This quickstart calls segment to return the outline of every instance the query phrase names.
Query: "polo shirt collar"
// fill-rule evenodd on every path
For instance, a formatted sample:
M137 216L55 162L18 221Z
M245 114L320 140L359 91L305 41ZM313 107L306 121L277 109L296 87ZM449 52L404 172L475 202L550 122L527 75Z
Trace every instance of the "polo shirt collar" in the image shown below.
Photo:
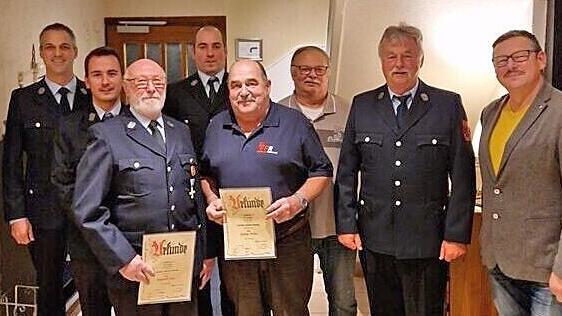
M330 93L328 93L328 94L323 104L322 103L323 109L323 114L321 117L325 115L332 114L336 113L336 104L334 95ZM291 96L289 101L290 107L302 112L300 106L302 106L297 100L295 91Z
M265 118L262 122L260 127L278 127L280 124L280 120L277 108L279 105L275 103L270 100L269 108ZM229 109L229 114L230 120L228 120L223 123L223 127L228 128L235 128L239 130L238 124L237 124L235 116L232 109Z

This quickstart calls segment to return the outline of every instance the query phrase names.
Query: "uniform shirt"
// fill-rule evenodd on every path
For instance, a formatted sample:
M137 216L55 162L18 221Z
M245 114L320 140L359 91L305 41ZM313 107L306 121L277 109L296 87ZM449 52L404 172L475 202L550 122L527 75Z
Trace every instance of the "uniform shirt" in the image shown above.
M319 117L311 121L321 141L323 147L333 165L336 166L338 162L345 125L349 111L349 103L335 95L329 93L323 105L323 111ZM310 219L312 238L324 238L330 236L336 235L333 196L333 180L315 200L310 203ZM302 109L294 94L279 101L279 103L298 110Z
M66 87L69 91L67 94L67 98L70 106L70 110L73 110L74 97L76 93L77 84L77 80L75 76L73 76L73 78L63 87ZM58 93L59 89L64 86L62 86L50 80L45 75L45 81L56 101L60 104L61 99L62 95Z
M333 168L312 125L304 116L296 111L271 102L268 114L258 129L247 138L241 130L231 112L223 111L212 120L207 131L201 162L201 174L215 180L219 188L252 187L270 187L273 201L283 197L290 196L300 188L309 177L332 177ZM287 222L276 224L276 235L278 240L297 230L292 227L301 227L302 222L306 223L307 212L303 211Z
M198 70L198 74L200 78L206 93L207 97L209 97L210 89L208 82L211 77L203 72ZM218 93L220 87L223 81L224 76L225 72L225 69L224 69L213 76L219 80L214 82L214 87L216 92Z

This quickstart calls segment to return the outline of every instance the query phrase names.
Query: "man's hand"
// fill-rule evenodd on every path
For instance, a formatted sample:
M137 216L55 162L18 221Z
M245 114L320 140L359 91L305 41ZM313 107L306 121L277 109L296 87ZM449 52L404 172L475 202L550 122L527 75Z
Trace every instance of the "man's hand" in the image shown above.
M220 199L216 199L211 202L207 205L206 211L208 219L220 225L222 225L224 221L225 210L224 212L222 202Z
M34 237L31 223L29 221L26 217L25 219L18 220L10 224L11 235L18 245L26 245L33 241L34 241Z
M139 255L136 255L131 261L119 270L119 271L123 277L131 281L138 282L143 282L149 285L149 278L155 276L155 272L151 266L145 263Z
M215 257L210 259L204 259L203 263L203 267L200 273L200 284L199 288L200 290L204 288L207 283L211 278L214 265L215 261Z
M292 196L281 198L271 204L266 210L269 213L265 216L267 220L272 219L277 223L281 223L287 221L291 219L301 210L301 206L300 201L296 196L292 195Z
M558 302L562 302L562 279L553 272L551 272L549 280L549 287Z
M362 243L359 234L342 234L338 235L338 241L346 247L352 250L362 250Z
M467 245L465 244L455 242L445 241L444 239L441 246L439 259L447 262L451 262L457 259L462 257L466 254L467 250Z

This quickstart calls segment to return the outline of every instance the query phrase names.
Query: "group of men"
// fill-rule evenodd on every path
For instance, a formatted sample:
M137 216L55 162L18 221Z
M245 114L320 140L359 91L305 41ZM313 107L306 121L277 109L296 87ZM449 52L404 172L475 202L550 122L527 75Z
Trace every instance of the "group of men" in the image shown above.
M470 131L460 95L428 85L418 78L424 59L422 34L418 28L403 24L385 29L377 50L386 84L356 96L351 104L328 91L330 56L314 45L300 48L292 55L290 71L296 90L277 104L270 99L271 83L262 64L249 60L236 61L226 73L226 50L221 32L213 26L202 26L195 36L194 57L198 72L168 87L165 71L154 61L140 58L124 70L118 54L108 46L94 49L85 58L85 83L77 79L72 69L77 50L73 30L58 22L44 28L40 35L40 54L46 66L45 79L12 93L7 120L3 166L5 213L14 241L29 247L39 284L38 315L65 315L62 279L66 242L70 244L71 265L83 315L110 315L112 306L118 315L212 315L209 282L214 265L218 265L222 315L307 315L312 285L314 252L320 259L331 316L357 314L353 277L357 249L365 277L371 315L443 315L448 263L463 257L470 242L475 199L475 164ZM482 114L482 136L479 149L483 181L482 259L489 272L496 307L501 315L562 315L562 256L560 249L562 202L561 160L562 94L543 79L546 57L534 35L525 31L509 31L494 41L492 61L499 81L509 93L486 107ZM271 187L272 199L266 218L275 223L276 259L224 260L222 229L225 211L217 189L239 187ZM189 302L137 305L139 282L149 282L156 272L140 255L143 234L175 231L196 231L196 245L192 287L196 293ZM121 103L122 87L128 103Z

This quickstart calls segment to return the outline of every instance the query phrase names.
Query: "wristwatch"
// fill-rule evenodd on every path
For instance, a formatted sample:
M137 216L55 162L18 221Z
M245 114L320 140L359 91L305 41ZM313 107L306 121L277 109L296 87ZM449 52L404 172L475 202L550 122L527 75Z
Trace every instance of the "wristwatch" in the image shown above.
M301 207L301 211L302 210L306 209L309 203L307 199L299 193L297 192L296 192L292 195L295 196L297 198Z

